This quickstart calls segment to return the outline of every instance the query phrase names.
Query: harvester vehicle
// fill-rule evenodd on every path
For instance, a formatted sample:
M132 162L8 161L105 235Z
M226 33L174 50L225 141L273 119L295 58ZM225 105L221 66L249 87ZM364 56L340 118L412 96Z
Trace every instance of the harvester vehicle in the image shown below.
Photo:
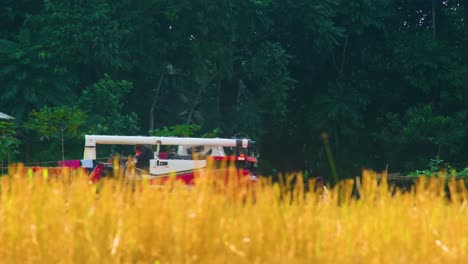
M112 163L96 162L96 147L101 144L112 145L133 145L136 155L124 163L124 177L130 177L130 170L134 172L132 177L136 174L138 178L146 178L152 180L167 180L170 176L189 185L193 184L195 174L202 175L208 170L216 170L218 174L227 175L234 166L236 174L254 181L256 180L257 155L254 141L247 138L197 138L173 137L132 136L86 135L85 140L84 160L92 161L94 169L90 175L90 181L97 181L103 176L105 170L112 170Z

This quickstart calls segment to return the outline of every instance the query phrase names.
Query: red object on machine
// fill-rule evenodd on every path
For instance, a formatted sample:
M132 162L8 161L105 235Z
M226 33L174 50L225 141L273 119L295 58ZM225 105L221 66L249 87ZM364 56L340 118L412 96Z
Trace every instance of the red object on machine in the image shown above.
M62 161L58 161L58 166L61 167L77 168L81 167L81 163L80 160L66 160Z
M103 170L104 166L104 164L103 163L99 163L94 169L89 176L89 182L92 183L99 181L102 175Z

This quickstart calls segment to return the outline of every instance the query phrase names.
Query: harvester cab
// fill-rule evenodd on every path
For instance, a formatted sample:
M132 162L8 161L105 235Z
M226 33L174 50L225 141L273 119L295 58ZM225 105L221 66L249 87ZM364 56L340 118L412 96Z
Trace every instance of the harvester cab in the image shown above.
M97 162L96 148L98 144L117 145L126 145L145 146L139 148L140 153L143 153L144 148L149 148L153 151L152 155L146 155L144 159L137 153L135 161L138 170L140 174L150 179L166 179L171 175L175 175L175 178L183 181L187 184L191 184L196 173L202 175L208 169L215 169L218 173L227 174L229 169L226 164L234 165L239 174L248 177L253 180L256 180L257 154L254 150L255 142L247 138L236 139L218 138L199 138L165 137L125 136L87 135L85 138L85 143L84 160L92 160L96 167L90 176L92 181L98 180L102 176L103 167L111 165ZM140 167L138 162L142 162Z

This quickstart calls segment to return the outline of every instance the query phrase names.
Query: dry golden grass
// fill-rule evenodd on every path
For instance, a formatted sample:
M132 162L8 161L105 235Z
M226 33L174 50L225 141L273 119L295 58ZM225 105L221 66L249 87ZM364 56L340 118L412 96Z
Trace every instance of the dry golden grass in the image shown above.
M10 174L0 178L0 259L2 263L315 263L466 263L468 259L468 225L467 192L461 182L449 181L452 202L446 199L441 180L435 179L419 182L413 191L406 193L396 192L392 195L387 184L377 184L376 175L365 171L362 176L361 200L350 197L353 182L349 181L340 183L341 196L336 189L329 191L328 202L320 201L314 192L305 193L302 185L289 188L263 180L255 185L255 199L250 186L239 184L215 184L204 177L193 189L173 182L169 188L154 188L145 181L134 183L118 180L106 180L90 186L85 173L66 170L59 175L45 175L40 171L28 176L20 167L11 169Z

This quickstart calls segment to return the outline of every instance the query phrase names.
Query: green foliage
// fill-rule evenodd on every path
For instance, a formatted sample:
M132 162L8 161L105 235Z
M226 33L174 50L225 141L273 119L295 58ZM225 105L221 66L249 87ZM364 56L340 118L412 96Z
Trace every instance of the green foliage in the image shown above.
M288 65L290 57L279 43L272 43L268 42L261 45L246 66L246 71L249 77L258 88L258 97L255 103L259 105L262 110L263 114L271 115L273 119L284 118L287 112L287 101L289 98L289 94L293 85L293 80L290 76L288 69Z
M2 162L7 159L13 154L17 154L17 149L20 142L18 138L17 137L16 126L13 122L5 121L0 121L0 161L3 161Z
M65 140L83 137L79 130L86 120L86 114L76 107L59 106L57 107L45 107L38 111L33 110L29 116L29 120L23 125L28 129L36 132L41 136L48 140L60 140L62 147L62 160L64 160L65 147Z
M133 134L138 131L137 118L136 114L132 112L128 114L124 114L125 110L124 104L133 88L133 84L131 82L123 80L119 81L112 80L107 74L105 77L94 84L84 89L78 102L78 104L86 113L88 117L86 125L87 129L87 133L92 134L123 134L121 135Z
M50 50L61 62L87 72L102 75L104 69L127 69L131 66L128 59L128 53L124 47L124 42L128 36L128 30L121 20L116 18L111 2L105 0L85 1L61 0L46 0L44 4L43 12L30 18L27 22L36 24L37 32L43 34L44 40Z
M80 137L79 129L83 124L87 116L82 111L75 107L59 106L61 107L45 107L38 111L33 110L30 114L30 119L26 122L24 126L29 129L37 132L48 140L61 138L63 136L69 138Z
M329 128L333 128L341 136L352 135L357 132L364 126L363 121L364 113L369 102L369 97L357 89L351 84L346 84L346 80L339 80L335 83L329 84L329 88L325 94L313 100L313 111L310 115L311 128L313 127L323 131Z
M377 135L377 139L385 144L385 152L389 154L388 159L394 159L397 155L402 155L408 160L407 169L413 169L420 166L423 159L418 161L410 157L436 156L443 156L456 159L456 155L462 151L463 144L459 143L465 141L467 129L466 123L460 123L461 120L465 121L467 117L460 113L455 116L448 116L434 113L433 107L429 105L419 107L414 107L409 109L401 119L397 114L388 113L385 119L380 120L384 127ZM420 152L424 149L424 154Z
M331 175L325 149L320 135L326 131L339 175L360 173L362 166L382 170L388 165L391 171L407 172L423 167L431 157L439 156L457 168L465 168L468 145L468 26L468 3L456 0L438 1L362 0L313 0L309 1L275 0L254 1L156 0L85 0L7 1L0 12L0 106L14 115L18 124L34 109L75 104L90 116L83 128L94 134L135 134L157 127L153 134L194 136L208 130L225 137L243 130L258 142L263 158L280 170L309 169L320 175ZM26 137L21 144L30 144L29 133L19 130ZM32 156L21 152L23 158Z
M220 128L216 128L212 130L205 133L200 136L200 137L205 138L213 138L218 137L221 133L222 135L222 130Z
M211 131L204 133L200 135L200 132L202 128L200 125L194 124L180 124L176 125L170 126L165 126L161 128L149 131L150 135L155 136L159 136L168 137L172 136L183 137L193 137L212 138L217 137L222 132L220 128L216 128Z
M299 43L303 40L302 38L307 37L309 41L307 44L311 44L309 48L318 49L334 47L338 44L339 40L343 35L343 28L334 21L339 9L339 0L311 1L289 1L272 1L274 12L272 15L275 19L273 23L277 22L278 28L278 33L282 34L283 40L288 43L296 41Z
M201 129L201 126L196 124L178 124L180 125L169 126L165 126L159 129L151 130L149 131L150 135L155 136L173 136L184 137L188 137L192 136Z
M413 177L425 176L428 177L439 177L444 176L448 178L452 177L463 178L468 178L468 167L460 171L458 171L451 166L450 163L443 163L445 162L439 158L441 157L437 157L434 159L430 159L428 166L430 168L423 170L416 170L408 174L408 176Z
M41 108L46 105L57 105L71 102L74 98L73 92L71 94L70 85L74 82L66 68L56 63L55 58L49 53L45 47L40 44L35 43L34 38L29 30L25 29L18 34L18 43L3 39L0 43L0 81L3 87L0 97L0 103L5 107L9 108L18 121L21 121L26 114L33 109Z
M464 169L464 170L457 172L458 177L468 178L468 167L467 167L465 168Z

